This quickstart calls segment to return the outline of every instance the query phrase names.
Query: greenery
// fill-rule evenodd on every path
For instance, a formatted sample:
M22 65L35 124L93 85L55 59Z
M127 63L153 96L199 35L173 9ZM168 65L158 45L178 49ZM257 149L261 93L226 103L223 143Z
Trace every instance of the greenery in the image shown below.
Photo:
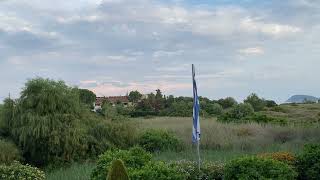
M303 151L297 158L297 166L296 164L299 174L299 179L306 180L313 180L320 179L320 144L308 144L310 145L306 145Z
M47 170L46 173L46 179L49 180L86 180L90 179L90 174L93 169L95 166L96 165L90 162L85 162L83 163L74 163L68 166L60 166L60 167L53 170Z
M169 164L159 161L157 162L151 162L147 164L140 169L136 169L131 172L131 176L130 174L132 180L141 180L139 179L148 180L156 180L154 179L161 180L173 180L171 179L178 180L184 180L186 175L179 173L178 168L174 166L170 166Z
M258 157L265 158L269 158L279 161L286 163L286 164L294 166L295 165L297 160L296 159L295 155L289 152L275 152L273 153L267 153L259 154Z
M230 110L226 112L219 117L219 120L223 122L232 122L232 121L236 122L241 120L246 117L254 114L254 110L252 106L249 104L240 104L233 106Z
M129 180L128 174L126 169L122 161L118 159L113 161L108 174L107 180Z
M0 164L9 164L16 160L18 160L17 161L22 159L20 153L19 149L17 148L15 144L6 140L4 140L0 139Z
M225 171L225 179L227 180L240 179L267 179L282 180L284 179L289 180L293 180L297 177L297 173L293 170L293 168L286 164L272 159L266 158L260 158L252 156L253 157L245 157L236 159L226 164Z
M145 149L150 152L154 152L170 150L174 151L178 151L182 150L183 146L183 143L173 134L163 130L148 130L141 135L140 136L138 141L139 145Z
M104 154L100 155L98 160L97 165L93 170L91 175L91 179L94 180L105 180L109 171L109 169L112 163L112 161L119 159L123 160L124 164L128 169L129 167L129 177L130 175L130 170L131 168L135 169L136 168L138 169L144 166L151 161L151 159L152 155L148 153L141 148L137 147L134 147L128 150L123 150L115 149L106 151Z
M37 168L33 167L29 165L23 165L18 162L14 162L10 165L0 165L0 179L11 180L23 180L27 179L38 180L43 180L45 179L45 175L43 171L42 171Z
M262 111L266 105L266 101L265 100L258 97L258 95L257 95L254 93L250 95L244 100L244 103L248 103L249 104L253 107L254 111L259 112L257 111Z
M79 92L79 97L81 102L85 104L89 107L91 108L96 99L96 95L91 91L86 89L80 89L78 90Z
M216 164L207 162L201 164L200 172L199 172L197 163L193 161L190 161L183 160L179 161L172 163L172 166L177 168L180 171L178 172L184 175L186 180L192 180L196 179L207 180L207 179L214 180L222 180L223 178L224 172L224 165L220 164Z

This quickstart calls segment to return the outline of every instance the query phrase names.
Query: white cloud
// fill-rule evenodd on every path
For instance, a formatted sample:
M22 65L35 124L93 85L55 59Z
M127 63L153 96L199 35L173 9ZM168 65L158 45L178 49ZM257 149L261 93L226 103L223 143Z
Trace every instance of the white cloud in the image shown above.
M264 49L260 47L251 47L247 48L238 50L239 53L245 55L260 55L265 53Z

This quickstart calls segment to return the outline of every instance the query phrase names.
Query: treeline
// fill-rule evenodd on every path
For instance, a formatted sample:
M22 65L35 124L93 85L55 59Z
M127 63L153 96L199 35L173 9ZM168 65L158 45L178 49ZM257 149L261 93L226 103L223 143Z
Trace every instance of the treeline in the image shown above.
M168 116L191 117L193 112L193 97L174 97L173 95L165 96L159 89L154 93L147 94L143 99L141 93L137 91L131 91L129 94L129 100L135 105L127 107L126 108L123 104L119 103L114 106L107 102L103 103L102 110L98 112L104 116L115 117L120 115L133 117L148 116ZM225 98L217 100L211 100L205 97L199 97L200 103L200 115L206 117L218 117L223 116L225 117L233 111L241 111L238 113L245 113L242 116L256 112L262 111L268 108L273 108L277 106L276 102L272 100L266 100L259 97L255 94L251 94L245 99L243 103L238 103L234 98L230 97ZM230 118L239 118L235 116ZM246 111L248 112L241 112Z

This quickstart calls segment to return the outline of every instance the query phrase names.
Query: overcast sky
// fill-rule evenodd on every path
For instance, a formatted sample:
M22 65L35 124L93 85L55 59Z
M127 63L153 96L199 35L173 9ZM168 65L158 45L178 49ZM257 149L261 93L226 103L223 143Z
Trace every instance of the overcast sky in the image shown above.
M10 93L16 98L27 79L38 77L44 77L64 81L69 85L92 89L98 96L121 95L135 89L147 93L159 88L166 94L192 96L191 81L191 64L195 63L199 94L214 99L229 96L241 100L251 92L255 92L262 97L282 102L293 94L308 94L320 97L320 87L318 78L320 77L320 0L314 0L210 0L82 0L0 0L0 102Z

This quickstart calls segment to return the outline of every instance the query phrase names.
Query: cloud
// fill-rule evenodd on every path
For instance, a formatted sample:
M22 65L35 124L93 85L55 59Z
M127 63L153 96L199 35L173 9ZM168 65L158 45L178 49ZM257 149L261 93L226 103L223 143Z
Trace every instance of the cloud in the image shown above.
M264 49L260 47L249 47L251 48L247 48L238 50L239 53L245 55L260 55L265 53Z

